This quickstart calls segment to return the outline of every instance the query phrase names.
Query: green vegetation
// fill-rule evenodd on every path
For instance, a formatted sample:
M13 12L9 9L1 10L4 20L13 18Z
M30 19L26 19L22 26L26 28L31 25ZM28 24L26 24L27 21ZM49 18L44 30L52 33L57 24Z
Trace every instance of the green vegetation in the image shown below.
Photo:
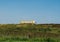
M5 24L1 25L0 23L0 42L60 42L60 24Z
M22 38L16 37L8 38L4 37L6 38L0 38L0 42L60 42L60 39L52 38Z

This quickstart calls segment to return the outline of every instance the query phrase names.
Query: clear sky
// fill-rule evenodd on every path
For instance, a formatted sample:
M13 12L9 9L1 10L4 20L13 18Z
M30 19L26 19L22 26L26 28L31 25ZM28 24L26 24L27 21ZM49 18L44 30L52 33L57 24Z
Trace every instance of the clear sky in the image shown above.
M8 23L6 24L11 23L18 23L22 20L34 20L38 23L60 23L60 0L0 0L0 25L2 23L3 24Z

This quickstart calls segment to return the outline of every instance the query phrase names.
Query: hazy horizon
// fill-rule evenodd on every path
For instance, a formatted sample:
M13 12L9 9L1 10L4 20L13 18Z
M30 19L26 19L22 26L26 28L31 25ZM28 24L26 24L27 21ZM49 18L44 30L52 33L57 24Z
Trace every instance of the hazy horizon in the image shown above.
M0 24L15 24L20 23L21 20L35 20L36 22L37 23L42 24L47 23L51 23L60 24L60 0L0 0Z

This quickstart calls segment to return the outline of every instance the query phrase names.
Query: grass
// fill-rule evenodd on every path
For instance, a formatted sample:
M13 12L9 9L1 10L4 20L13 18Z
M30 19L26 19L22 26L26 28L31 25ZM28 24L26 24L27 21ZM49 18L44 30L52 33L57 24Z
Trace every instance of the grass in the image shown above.
M52 27L48 27L48 26L47 24L45 29L44 24L43 26L39 25L35 25L31 26L33 25L27 25L26 27L22 26L24 27L17 27L17 25L13 25L15 24L11 25L13 24L9 25L11 24L7 25L0 25L0 42L60 42L60 27L59 26L57 27L56 28L57 24L56 26L52 25ZM36 27L37 27L37 28L36 29ZM58 29L58 27L59 27L59 28ZM49 37L49 38L48 39L48 37Z
M17 37L5 38L6 37L2 38L0 36L0 42L60 42L60 39L56 38L21 38Z

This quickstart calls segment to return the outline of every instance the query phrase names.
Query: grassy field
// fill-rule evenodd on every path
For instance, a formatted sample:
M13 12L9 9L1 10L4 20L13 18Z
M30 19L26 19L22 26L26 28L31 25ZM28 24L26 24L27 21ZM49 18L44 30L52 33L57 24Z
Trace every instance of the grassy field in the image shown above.
M60 25L55 25L55 24L53 25L49 24L51 25L46 25L44 24L45 25L36 24L38 25L33 24L35 25L27 24L29 25L25 24L24 25L14 24L6 24L8 25L3 24L5 25L0 25L0 42L60 42Z
M0 42L60 42L60 39L54 38L18 38L20 37L16 38L15 37L13 38L0 38Z

